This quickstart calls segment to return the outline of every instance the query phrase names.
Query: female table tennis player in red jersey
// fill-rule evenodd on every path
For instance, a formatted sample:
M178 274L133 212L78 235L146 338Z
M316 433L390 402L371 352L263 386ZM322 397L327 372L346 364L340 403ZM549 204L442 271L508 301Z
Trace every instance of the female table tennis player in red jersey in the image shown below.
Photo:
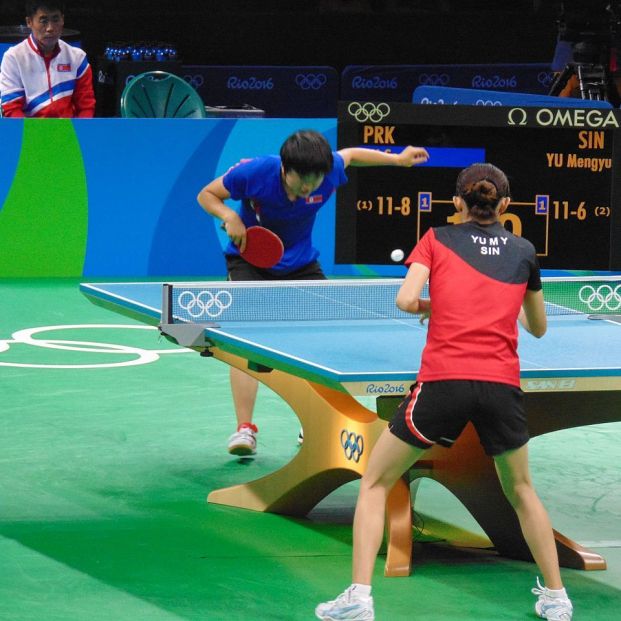
M556 546L549 518L532 485L528 465L528 434L520 382L517 350L518 322L535 337L542 337L547 328L538 262L533 244L506 231L498 219L509 204L509 183L504 173L490 164L473 164L458 175L454 204L461 216L461 224L430 229L420 240L405 263L410 267L395 301L400 309L429 318L429 329L417 381L375 446L362 480L354 521L353 584L335 600L318 605L315 612L319 619L374 619L371 581L374 564L383 537L386 497L399 477L435 443L450 447L471 420L485 450L494 460L501 487L517 514L525 540L544 578L545 588L538 583L532 592L539 596L535 606L538 616L553 621L571 621L572 606L561 581ZM419 298L427 279L430 284L430 299Z

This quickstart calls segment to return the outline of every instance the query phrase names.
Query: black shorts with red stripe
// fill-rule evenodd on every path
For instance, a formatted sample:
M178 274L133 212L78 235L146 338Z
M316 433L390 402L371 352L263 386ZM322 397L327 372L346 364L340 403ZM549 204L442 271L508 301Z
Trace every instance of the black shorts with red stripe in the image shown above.
M421 382L414 385L406 398L399 406L389 426L390 431L397 437L416 447L425 449L437 444L451 448L469 421L473 423L486 454L494 456L522 446L529 441L523 393L518 387L502 383L468 380L446 380L444 381Z

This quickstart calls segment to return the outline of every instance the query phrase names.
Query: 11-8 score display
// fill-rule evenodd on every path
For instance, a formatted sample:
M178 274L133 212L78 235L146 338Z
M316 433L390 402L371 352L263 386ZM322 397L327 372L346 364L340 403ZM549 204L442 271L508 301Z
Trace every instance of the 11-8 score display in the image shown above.
M406 256L428 228L460 222L452 201L457 175L461 169L475 162L489 162L501 168L510 179L512 202L500 220L508 230L529 240L535 245L541 266L548 269L597 270L621 270L621 176L614 162L620 162L621 114L613 109L572 109L514 108L343 102L339 104L338 148L363 147L397 152L409 144L427 148L431 157L425 165L408 168L390 167L348 168L349 182L339 192L337 202L336 263L391 265L391 252L402 248Z

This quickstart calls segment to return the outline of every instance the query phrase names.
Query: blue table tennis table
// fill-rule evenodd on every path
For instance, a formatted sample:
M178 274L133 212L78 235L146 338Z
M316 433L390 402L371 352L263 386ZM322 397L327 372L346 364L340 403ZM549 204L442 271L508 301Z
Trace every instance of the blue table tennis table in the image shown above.
M416 377L427 328L415 318L398 310L394 302L400 279L384 280L281 281L256 283L222 282L184 283L84 283L79 288L92 302L145 323L159 326L162 333L177 343L241 369L263 382L288 402L304 427L304 445L291 462L276 472L252 482L210 492L208 502L291 515L304 515L333 490L363 474L371 448ZM532 437L565 428L621 420L621 278L603 281L595 279L551 279L543 285L550 315L548 332L542 340L520 333L521 376ZM498 484L492 460L485 455L470 424L451 450L435 446L397 483L388 500L386 575L408 575L411 569L412 537L411 509L421 477L433 478L456 495L475 518L499 553L512 558L532 560L515 515ZM583 569L606 569L605 559L555 532L561 565ZM376 412L363 406L355 397L363 395L376 397Z

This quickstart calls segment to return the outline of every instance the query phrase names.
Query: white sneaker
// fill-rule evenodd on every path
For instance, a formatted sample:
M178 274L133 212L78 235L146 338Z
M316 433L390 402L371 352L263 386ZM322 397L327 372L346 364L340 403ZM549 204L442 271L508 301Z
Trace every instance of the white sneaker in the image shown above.
M233 455L240 456L251 456L256 454L256 434L258 433L258 429L253 423L242 423L238 428L236 432L230 436L228 443L228 452Z
M303 430L304 429L300 428L297 441L298 445L302 445L304 441L304 435Z
M358 594L351 586L334 600L319 604L315 610L316 617L323 621L374 621L375 617L374 614L373 599L371 596L365 597Z
M537 578L537 586L531 590L533 594L538 595L538 599L535 605L535 609L538 616L549 621L571 621L573 612L573 607L571 602L566 595L564 597L552 596L549 589L540 584L539 578Z

